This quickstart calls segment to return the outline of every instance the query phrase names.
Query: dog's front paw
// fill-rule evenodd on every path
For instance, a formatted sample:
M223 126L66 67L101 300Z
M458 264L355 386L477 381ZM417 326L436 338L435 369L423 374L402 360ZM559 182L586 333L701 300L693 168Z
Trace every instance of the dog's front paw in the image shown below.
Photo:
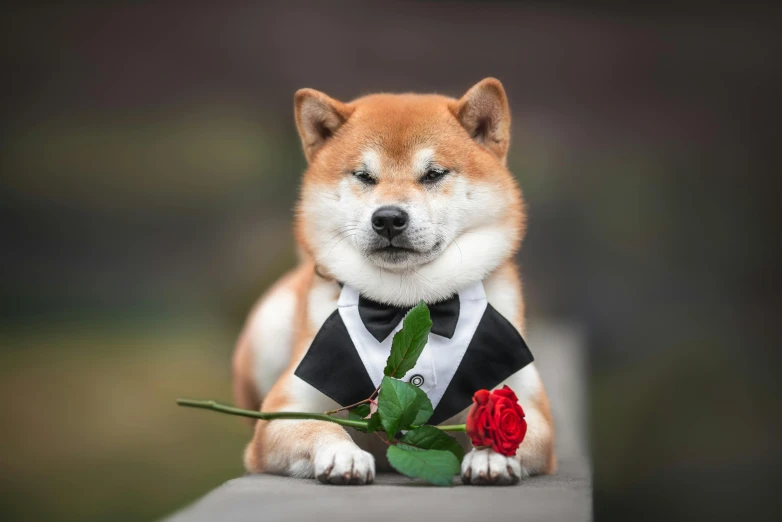
M375 474L375 464L374 457L369 453L360 449L354 443L341 443L326 446L317 451L315 458L315 475L320 482L329 484L344 485L355 485L372 484Z
M481 485L508 485L517 484L521 478L528 476L516 457L507 457L488 448L483 449L474 449L463 458L461 469L461 476L464 484Z

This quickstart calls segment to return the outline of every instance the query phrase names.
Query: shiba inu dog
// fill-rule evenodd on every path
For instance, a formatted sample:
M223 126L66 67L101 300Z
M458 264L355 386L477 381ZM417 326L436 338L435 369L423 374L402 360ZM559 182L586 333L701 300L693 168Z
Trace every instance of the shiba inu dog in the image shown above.
M301 264L283 277L256 304L237 343L233 363L235 401L240 407L265 411L326 411L339 407L335 401L297 376L296 370L325 321L340 307L347 287L362 299L399 307L441 302L472 286L522 335L524 331L524 305L521 282L513 258L525 233L525 215L521 192L505 165L510 136L510 111L501 82L489 77L474 85L461 99L419 94L374 94L344 104L314 89L301 89L295 95L295 116L308 166L304 176L295 219L295 235L301 251ZM244 457L246 470L315 478L330 484L370 484L377 469L387 466L384 443L372 434L350 433L337 424L311 420L258 421ZM547 396L534 364L528 364L496 385L507 384L517 393L528 423L528 432L515 457L507 457L488 449L471 449L462 461L462 480L469 484L511 484L528 475L554 472L556 465L553 447L553 427ZM466 410L450 418L447 423L464 423Z

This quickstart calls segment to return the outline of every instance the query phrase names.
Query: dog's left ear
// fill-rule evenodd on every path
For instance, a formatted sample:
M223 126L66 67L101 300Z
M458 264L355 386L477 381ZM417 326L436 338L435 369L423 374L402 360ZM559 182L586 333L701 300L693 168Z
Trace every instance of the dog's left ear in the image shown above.
M459 100L451 105L451 110L473 139L484 146L498 158L505 165L510 139L510 110L504 89L500 81L494 78L486 78L475 85Z

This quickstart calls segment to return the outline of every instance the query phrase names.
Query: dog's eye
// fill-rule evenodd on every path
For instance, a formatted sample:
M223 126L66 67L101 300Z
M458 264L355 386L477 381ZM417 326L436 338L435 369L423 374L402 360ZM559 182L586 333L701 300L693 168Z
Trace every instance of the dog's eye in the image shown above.
M450 172L446 169L434 168L430 168L426 173L421 179L421 182L427 184L434 183L440 180L444 176Z
M373 185L377 183L377 180L371 176L368 172L364 171L356 171L352 173L355 177L364 183L369 185Z

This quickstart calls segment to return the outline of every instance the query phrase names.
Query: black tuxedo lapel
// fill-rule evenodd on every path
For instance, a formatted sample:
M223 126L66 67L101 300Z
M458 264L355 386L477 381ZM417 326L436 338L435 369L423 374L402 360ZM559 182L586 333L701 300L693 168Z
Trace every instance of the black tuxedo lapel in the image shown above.
M486 310L458 368L428 423L435 425L443 422L470 406L473 394L480 389L491 389L533 361L533 356L520 334L507 320L488 303Z
M504 317L488 303L485 312L458 368L428 423L436 425L459 413L471 404L473 394L480 389L491 389L534 360L522 336ZM375 388L337 309L326 321L314 339L308 351L295 371L295 375L319 390L342 406L350 405L368 398Z
M353 404L369 397L375 388L343 322L338 310L331 314L317 334L305 356L295 371L295 375L311 385L335 401L341 406Z

